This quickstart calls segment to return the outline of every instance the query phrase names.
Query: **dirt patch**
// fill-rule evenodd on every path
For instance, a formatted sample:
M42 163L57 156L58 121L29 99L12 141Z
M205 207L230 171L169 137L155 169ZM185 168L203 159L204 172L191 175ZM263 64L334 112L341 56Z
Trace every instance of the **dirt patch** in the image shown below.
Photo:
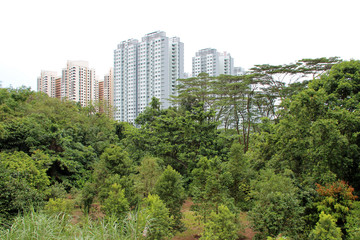
M239 235L243 237L238 240L249 240L253 239L256 233L252 230L249 221L247 219L247 213L243 212L241 212L239 217L241 225L244 226L244 230L239 232Z
M105 217L105 215L101 210L101 208L100 204L92 204L90 210L89 217L93 220L101 219ZM71 222L74 224L75 224L79 223L84 215L83 211L77 206L73 212L72 213L72 218Z
M192 200L190 199L192 198L188 198L184 203L182 206L181 212L186 212L190 211L190 209L193 204Z

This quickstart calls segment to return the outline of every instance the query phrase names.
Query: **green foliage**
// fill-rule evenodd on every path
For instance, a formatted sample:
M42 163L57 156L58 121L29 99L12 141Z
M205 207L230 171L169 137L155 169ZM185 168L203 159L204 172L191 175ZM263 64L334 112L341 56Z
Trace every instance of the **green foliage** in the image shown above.
M42 205L44 196L38 191L31 186L25 179L22 175L17 172L8 170L0 163L0 222L1 225L6 226L10 225L11 219L17 215L17 214L29 209L32 207L38 207Z
M233 182L229 187L229 191L230 195L234 200L236 205L240 207L240 208L244 210L249 210L251 203L249 194L250 192L250 181L252 173L248 159L243 152L243 147L236 141L234 141L229 152L229 160L227 164L228 165L228 169L231 175Z
M11 151L21 151L31 156L35 150L40 150L51 159L47 173L51 178L52 182L63 182L68 191L72 186L82 187L89 175L89 171L94 161L97 160L106 147L117 140L114 122L104 115L100 114L90 114L86 109L77 107L75 103L68 101L60 101L57 99L48 97L46 94L33 92L27 89L2 89L0 93L0 108L4 109L4 113L0 118L0 149Z
M343 179L358 189L359 179L358 169L359 165L359 146L360 112L355 110L359 107L357 93L358 72L360 72L360 64L355 60L334 65L328 74L324 74L320 79L310 82L308 87L290 99L282 103L281 118L271 126L267 125L261 135L257 135L252 149L254 161L261 168L269 166L282 171L286 169L292 170L300 182L311 177L316 182L323 184L335 181L337 179ZM337 87L345 81L352 86L351 91L345 91L347 95L341 95Z
M338 181L331 184L327 184L324 186L317 184L317 192L319 193L320 197L316 205L319 212L324 212L325 214L329 214L333 216L336 220L337 226L341 228L342 231L345 236L347 235L345 226L347 217L350 213L353 204L357 196L353 195L354 188L353 188L343 181Z
M125 143L127 146L131 145L134 151L141 149L151 155L163 159L165 166L170 165L187 178L191 171L196 165L196 163L200 156L215 156L222 148L218 146L216 141L218 134L217 127L219 123L211 121L214 111L205 111L201 105L191 109L191 111L184 111L171 108L161 111L160 115L153 116L152 120L142 125L140 130L131 129L128 133L130 142Z
M280 234L279 236L275 238L271 237L267 237L267 240L292 240L290 238L283 236Z
M126 234L126 236L129 236L129 239L146 239L146 237L151 229L150 228L150 221L151 223L150 215L145 213L145 209L139 208L136 209L128 213L127 217L124 220L124 231Z
M135 167L132 160L127 152L121 146L112 145L107 148L101 156L99 161L94 164L94 168L93 175L95 191L99 195L100 201L104 201L104 199L108 197L112 185L116 183L122 187L125 191L125 195L128 200L130 205L134 205L137 203L138 199L135 192L134 186L134 182L133 174Z
M237 226L235 222L236 216L224 205L219 205L218 212L212 211L209 217L209 219L205 224L204 235L199 239L210 240L233 240L238 239L238 231Z
M227 165L218 158L217 157L209 159L202 157L199 161L196 168L192 171L192 177L193 181L190 186L190 191L194 204L193 208L200 217L205 224L208 216L212 210L218 211L219 204L224 204L229 206L233 204L229 191L229 187L233 184L233 180L231 174L227 168Z
M44 191L46 187L50 184L49 178L46 173L46 168L42 158L38 158L35 156L32 158L23 152L14 152L12 153L0 152L1 165L6 169L16 172L20 175L25 178L27 183L32 187L37 190ZM36 153L33 155L40 155L40 153ZM47 162L45 159L45 165Z
M274 237L281 233L297 239L301 238L301 234L304 226L303 216L304 208L300 205L300 201L298 193L299 189L294 184L293 180L289 177L279 174L275 174L273 170L269 169L261 171L258 179L251 184L252 188L250 195L254 200L254 205L249 214L252 224L252 225L257 232L258 230L257 239L263 239L267 236Z
M46 191L46 195L49 199L52 198L66 198L67 194L67 192L64 185L61 183L55 182L55 184L51 185Z
M237 207L243 210L250 210L249 216L260 239L288 236L295 239L306 238L311 229L313 237L320 232L320 225L331 225L332 220L327 215L315 226L321 211L336 218L337 227L342 230L344 238L359 239L358 206L354 195L360 190L360 110L360 62L352 60L339 63L339 58L321 58L316 59L303 59L295 63L275 66L267 65L257 65L248 73L242 76L226 76L210 77L205 73L193 78L179 80L179 95L173 99L179 106L162 110L160 101L154 97L149 107L136 119L136 127L129 124L112 121L104 114L96 113L94 105L84 108L71 102L50 98L46 94L33 92L28 89L0 89L0 219L2 225L9 227L12 217L48 200L46 208L48 212L72 211L64 197L76 188L80 191L78 203L87 214L95 198L99 200L107 214L106 220L94 222L89 219L79 228L59 220L53 220L64 227L57 238L114 239L164 239L172 237L170 231L182 229L180 210L185 198L184 182L194 202L194 209L206 224L207 231L202 238L212 239L221 231L225 232L219 238L233 239L223 230ZM39 221L26 214L27 221ZM345 179L352 187L336 179ZM40 235L49 236L43 229ZM316 193L315 183L319 183ZM130 208L138 210L129 212Z
M158 163L159 159L147 156L142 159L141 164L141 165L137 167L138 173L135 177L135 189L138 194L143 198L146 197L152 192L157 181L162 172L161 168Z
M153 97L149 107L148 107L141 113L138 116L135 120L135 123L139 125L143 125L150 124L154 121L155 121L156 117L160 116L160 115L164 114L165 111L160 109L161 104L158 98L154 97Z
M346 226L345 224L348 239L351 240L353 240L360 239L360 201L359 203L358 201L353 203L353 207L349 214L346 217Z
M200 106L206 109L214 109L214 105L215 99L212 95L213 91L213 86L215 79L214 77L210 77L208 73L200 73L198 76L190 78L184 79L178 79L178 86L177 84L178 92L178 96L173 96L173 101L180 104L182 108L186 111L190 111L195 108Z
M312 86L316 89L323 88L329 95L329 99L331 103L342 107L350 111L354 111L359 106L357 106L360 100L359 96L360 86L359 88L360 76L360 61L352 60L350 61L345 61L341 63L334 65L328 75L324 75L320 80L314 82Z
M336 224L336 219L334 218L330 215L326 214L323 212L321 212L319 221L314 229L310 234L309 239L312 240L341 240L341 234L342 236L341 230Z
M104 170L112 174L118 174L121 176L126 176L130 174L132 170L132 161L129 157L128 153L121 147L116 145L110 145L109 147L105 149L104 153L100 156L100 160L103 165L103 169L99 169L98 171L104 171Z
M19 212L28 209L32 206L37 207L42 204L46 188L50 183L49 178L46 173L47 165L47 158L43 158L41 153L39 152L34 153L32 158L23 152L16 152L10 153L4 152L0 152L0 220L7 224L9 220Z
M125 190L121 188L121 186L115 183L111 186L111 189L108 196L104 201L103 209L107 215L113 215L119 218L122 218L129 209L129 204L125 196Z
M140 212L134 212L128 215L128 217L124 219L120 219L112 217L108 217L97 221L88 218L79 224L74 225L69 218L65 218L63 214L53 215L49 215L43 212L30 211L23 216L17 216L9 229L0 229L0 239L14 240L23 239L35 240L62 239L79 239L100 240L119 239L124 240L145 239L147 238L143 235L145 227L147 227L149 222L148 218Z
M80 202L83 210L85 214L88 214L90 211L91 205L96 195L95 185L93 183L87 182L81 191L81 198Z
M267 64L259 65L255 65L251 70L252 73L256 73L261 80L262 84L267 84L268 86L266 90L270 95L279 97L282 101L283 99L291 97L298 92L297 85L293 85L299 82L298 81L307 79L310 80L314 79L322 75L328 71L335 64L342 61L337 57L333 57L328 58L324 58L310 59L302 59L294 63L279 65L271 65Z
M44 208L46 212L47 213L51 215L64 214L62 215L68 216L71 214L74 208L74 204L73 200L69 199L59 198L52 199L54 198L50 198L48 202L46 204Z
M23 216L20 215L16 217L10 229L4 230L0 232L0 238L3 239L13 240L18 239L40 240L55 239L66 239L73 235L71 232L71 224L69 218L65 218L63 214L55 215L49 215L33 211L29 211Z
M145 234L147 239L155 240L158 239L170 239L172 236L172 232L173 220L170 216L169 210L158 196L149 194L143 201L144 214L149 216L150 224Z
M186 197L181 174L179 173L170 166L168 166L163 172L156 183L154 189L154 193L157 194L164 203L169 210L171 216L174 220L174 227L181 230L182 228L181 218L182 218L181 208L184 201Z

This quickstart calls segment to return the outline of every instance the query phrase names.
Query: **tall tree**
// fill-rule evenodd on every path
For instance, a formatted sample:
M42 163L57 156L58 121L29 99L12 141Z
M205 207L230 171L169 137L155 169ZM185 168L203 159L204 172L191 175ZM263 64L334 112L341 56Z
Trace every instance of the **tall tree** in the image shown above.
M358 61L341 62L333 67L329 73L324 75L319 79L311 81L306 89L294 96L286 103L286 108L282 110L282 119L276 124L269 128L271 132L264 132L258 139L256 147L261 156L255 159L263 159L277 169L291 169L297 177L306 178L310 176L319 183L325 183L333 181L335 177L348 181L355 189L359 189L359 174L357 170L359 166L359 151L360 143L359 132L360 126L359 109L359 89L357 88L359 79L360 65Z
M213 85L214 78L209 76L207 73L201 73L196 77L184 79L178 79L179 84L178 85L178 96L173 96L173 101L184 106L185 106L186 110L190 110L191 108L196 106L200 103L204 103L203 104L204 109L212 109L214 104L213 89L212 85Z
M138 173L138 174L134 176L135 180L135 188L138 194L140 194L142 198L147 197L153 190L157 181L160 176L162 172L161 165L160 167L158 163L160 159L148 156L146 156L141 160L141 165L137 167Z
M207 222L207 218L212 210L218 213L218 209L221 204L231 206L233 203L232 198L231 200L229 189L233 182L233 180L229 171L228 166L217 157L209 159L203 156L199 161L196 168L192 171L192 182L190 186L190 193L192 194L192 198L194 202L194 208L196 212L201 218L201 219L205 224Z
M181 220L182 216L181 209L182 205L185 200L186 196L185 194L185 190L183 186L182 176L169 165L164 171L158 180L156 184L154 189L154 193L157 194L164 203L169 210L170 214L173 218L175 222L173 227L178 230L182 230L183 226Z
M167 109L160 115L153 118L155 120L143 124L140 129L129 132L130 136L126 141L130 141L126 145L135 146L136 149L140 149L156 157L163 159L165 165L170 165L183 175L189 176L190 172L195 167L200 156L214 156L222 149L216 141L218 136L217 127L219 123L211 121L214 111L205 111L201 103L198 107L191 107L190 111L184 110L178 110L174 108Z

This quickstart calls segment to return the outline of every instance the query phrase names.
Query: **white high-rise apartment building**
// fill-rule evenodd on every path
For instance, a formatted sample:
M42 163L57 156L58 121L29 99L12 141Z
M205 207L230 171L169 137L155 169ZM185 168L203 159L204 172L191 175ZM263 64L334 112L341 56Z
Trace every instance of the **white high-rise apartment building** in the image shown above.
M223 74L226 75L234 75L234 61L230 54L226 52L224 52L219 54L219 75Z
M129 39L120 43L114 53L114 120L127 121L130 117L130 119L134 119L136 115L136 110L137 100L136 96L137 92L137 58L138 40L133 39Z
M56 86L57 72L53 71L46 71L42 70L41 73L40 77L37 78L37 91L46 93L48 96L52 97L56 97Z
M176 79L183 78L184 70L184 46L178 37L168 38L165 32L159 31L144 35L141 42L134 39L130 39L119 44L114 52L114 103L115 111L114 116L115 120L124 121L134 123L135 118L148 106L153 96L160 100L162 109L171 106L170 99L171 95L176 95Z
M95 70L89 68L87 61L68 61L66 68L62 70L61 89L61 99L65 99L73 101L78 102L83 106L89 105L89 103L94 102L98 99L98 81L95 76Z
M193 77L197 77L200 73L208 73L210 77L211 76L217 76L218 74L218 68L219 56L216 49L206 48L208 49L204 49L197 51L195 57L192 58L192 75Z
M244 68L240 67L234 67L234 75L236 76L240 76L245 74L245 72Z
M197 77L201 73L207 73L211 76L219 76L220 74L233 75L234 63L233 59L230 54L225 52L220 54L216 49L207 48L205 49L199 50L196 54L192 59L192 76Z

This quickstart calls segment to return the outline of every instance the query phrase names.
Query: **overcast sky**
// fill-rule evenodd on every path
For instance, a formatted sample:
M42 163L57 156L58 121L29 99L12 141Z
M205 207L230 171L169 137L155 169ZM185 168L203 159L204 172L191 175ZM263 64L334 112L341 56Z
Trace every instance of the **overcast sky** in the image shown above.
M198 50L205 48L216 48L219 52L228 51L235 60L235 66L240 66L247 69L256 64L280 64L289 63L304 58L312 58L338 56L344 59L360 59L360 0L354 0L223 0L98 0L5 0L0 2L0 77L3 87L18 87L24 85L37 90L37 78L42 70L56 71L60 75L68 60L87 60L101 78L113 64L113 52L119 42L132 38L139 39L148 33L158 30L165 31L168 37L179 36L185 47L185 72L191 72L191 59Z

